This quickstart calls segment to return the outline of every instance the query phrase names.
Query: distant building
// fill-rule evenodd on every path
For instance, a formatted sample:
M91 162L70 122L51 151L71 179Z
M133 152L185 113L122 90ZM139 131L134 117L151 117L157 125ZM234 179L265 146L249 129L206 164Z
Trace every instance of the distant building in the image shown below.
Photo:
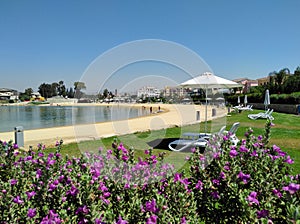
M4 88L0 88L0 100L17 100L19 99L18 95L18 91L12 89Z
M259 86L258 85L258 80L253 80L246 78L241 78L237 79L233 80L233 81L243 85L242 93L246 93L249 92L251 87Z
M257 79L258 83L258 86L262 86L263 84L263 86L268 84L270 81L270 76L266 76L268 77L265 77Z
M163 91L164 98L165 97L185 97L187 94L187 92L185 88L179 87L172 87L166 86Z
M160 94L160 90L154 87L144 87L140 89L139 89L137 93L137 96L141 98L142 97L154 97L159 98Z

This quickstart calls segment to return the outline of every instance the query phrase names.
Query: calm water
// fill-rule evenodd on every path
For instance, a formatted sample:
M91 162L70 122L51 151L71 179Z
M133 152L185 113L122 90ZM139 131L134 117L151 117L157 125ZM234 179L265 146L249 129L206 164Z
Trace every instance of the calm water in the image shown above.
M102 106L0 106L0 132L13 131L15 126L23 126L25 130L33 129L54 127L81 124L110 121L121 120L147 115L148 111L138 108L115 106L108 106L110 107Z

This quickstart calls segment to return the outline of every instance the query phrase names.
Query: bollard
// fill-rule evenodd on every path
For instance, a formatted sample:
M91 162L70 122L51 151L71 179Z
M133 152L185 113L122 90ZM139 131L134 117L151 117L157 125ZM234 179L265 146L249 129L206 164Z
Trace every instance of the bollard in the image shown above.
M24 130L22 126L18 126L14 128L15 132L15 143L20 147L24 147L24 132L23 132Z
M196 111L196 120L199 121L200 119L200 111Z
M212 117L216 116L216 109L214 107L212 110Z

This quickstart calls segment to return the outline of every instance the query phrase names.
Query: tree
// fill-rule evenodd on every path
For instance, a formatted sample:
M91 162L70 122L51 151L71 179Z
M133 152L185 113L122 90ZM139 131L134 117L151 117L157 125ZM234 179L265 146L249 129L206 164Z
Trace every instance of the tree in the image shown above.
M78 82L80 81L74 83L75 96L78 100L79 99L83 96L83 92L82 94L81 90L86 89L85 83L83 82Z
M38 91L41 95L42 96L45 98L48 98L52 96L52 86L49 84L44 83L40 85L38 89L39 89Z
M295 77L296 76L300 76L300 66L298 66L294 72Z
M103 97L106 98L108 97L109 93L108 89L104 89L103 93Z
M57 91L59 84L55 82L51 84L51 96L48 97L57 96L57 94L58 96Z
M74 98L74 92L72 87L71 86L69 90L67 90L67 94L68 98Z
M65 96L67 95L66 90L66 88L63 81L59 81L57 89L58 93L58 95L66 97Z
M28 96L30 97L32 95L33 91L33 89L32 88L28 88L24 90L26 91L24 93Z

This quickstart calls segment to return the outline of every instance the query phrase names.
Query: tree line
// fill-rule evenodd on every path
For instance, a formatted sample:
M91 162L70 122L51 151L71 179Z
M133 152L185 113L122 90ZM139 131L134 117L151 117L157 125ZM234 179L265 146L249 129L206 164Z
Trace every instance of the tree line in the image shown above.
M43 83L38 87L38 91L41 96L47 99L52 97L59 96L66 98L80 98L85 94L81 91L85 89L86 89L85 83L81 82L74 82L74 87L66 88L64 81L60 81L58 82L54 82L50 84L48 83ZM28 88L23 92L19 93L19 98L21 101L30 100L31 97L34 92L32 88Z
M297 92L300 92L300 66L298 66L292 74L288 68L284 68L278 71L274 71L269 73L268 78L268 82L266 85L262 86L251 88L251 92L262 92L266 89L269 89L271 95L272 94L289 94Z

